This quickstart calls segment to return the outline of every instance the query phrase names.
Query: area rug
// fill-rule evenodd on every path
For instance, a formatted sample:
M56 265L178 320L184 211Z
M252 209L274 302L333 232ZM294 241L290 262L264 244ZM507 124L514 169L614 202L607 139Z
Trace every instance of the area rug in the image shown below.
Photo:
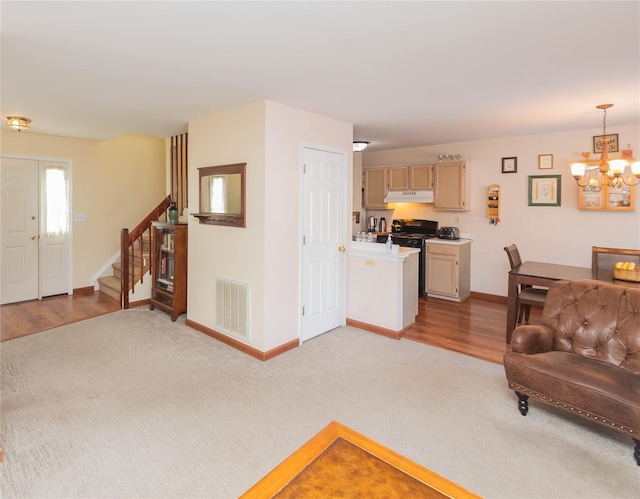
M502 366L406 340L394 340L350 327L337 328L267 362L261 362L184 325L184 317L173 323L163 311L140 308L122 311L1 343L1 437L4 458L0 466L0 485L3 498L237 498L333 420L339 422L482 497L493 498L627 498L638 497L640 474L632 456L632 440L532 402L527 417L520 416L515 395L508 388Z

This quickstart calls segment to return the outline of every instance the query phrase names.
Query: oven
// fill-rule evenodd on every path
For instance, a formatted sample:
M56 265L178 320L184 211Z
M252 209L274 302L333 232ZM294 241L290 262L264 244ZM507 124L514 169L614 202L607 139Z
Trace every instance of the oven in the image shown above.
M394 244L404 247L416 248L420 250L418 257L418 296L426 296L426 239L435 238L438 230L438 221L410 219L397 219L392 221L391 232L391 237ZM386 242L388 235L386 234L377 235L377 242L382 243Z

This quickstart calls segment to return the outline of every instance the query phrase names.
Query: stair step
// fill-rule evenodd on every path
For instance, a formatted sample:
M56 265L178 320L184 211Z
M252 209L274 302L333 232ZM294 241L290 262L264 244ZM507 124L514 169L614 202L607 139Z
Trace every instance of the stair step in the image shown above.
M120 302L120 279L112 276L107 276L98 278L99 287L99 291L104 293Z
M112 264L113 272L113 276L120 279L122 274L121 263L117 262ZM136 283L140 281L142 274L141 269L139 265L134 265L134 275ZM149 268L147 265L143 271L148 272Z

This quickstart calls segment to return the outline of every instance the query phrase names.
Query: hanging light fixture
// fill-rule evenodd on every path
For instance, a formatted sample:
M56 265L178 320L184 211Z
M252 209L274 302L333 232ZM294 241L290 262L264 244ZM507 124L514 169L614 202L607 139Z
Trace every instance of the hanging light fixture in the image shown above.
M354 141L353 144L353 151L356 152L360 152L362 151L368 146L369 142L361 141Z
M640 161L631 162L624 159L617 159L609 160L608 156L609 140L606 135L606 119L607 109L611 108L614 104L602 104L595 107L599 109L603 110L603 122L602 149L600 161L598 164L598 169L601 174L603 184L610 186L618 186L622 182L630 186L634 186L640 184ZM571 172L579 187L586 187L592 180L592 175L594 168L590 170L585 178L586 166L584 163L575 163L571 165ZM631 179L631 175L628 182L623 175L624 171L627 166L629 166L633 175L636 177L637 181ZM588 160L590 153L583 153L583 157Z
M25 117L17 116L7 116L7 126L8 126L20 132L22 129L28 129L30 125L31 120Z

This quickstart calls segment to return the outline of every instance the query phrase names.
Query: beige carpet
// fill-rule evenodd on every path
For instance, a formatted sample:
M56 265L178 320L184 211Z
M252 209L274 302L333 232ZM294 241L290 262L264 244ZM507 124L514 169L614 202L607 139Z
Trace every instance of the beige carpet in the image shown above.
M334 419L481 496L497 498L591 498L637 497L640 490L640 469L632 459L632 440L533 403L526 418L519 415L515 395L507 388L502 367L465 356L404 340L397 341L348 327L334 330L264 364L183 325L184 317L173 324L163 312L135 308L1 343L1 437L5 460L0 466L0 489L3 498L142 497L200 497L223 498L237 497Z

